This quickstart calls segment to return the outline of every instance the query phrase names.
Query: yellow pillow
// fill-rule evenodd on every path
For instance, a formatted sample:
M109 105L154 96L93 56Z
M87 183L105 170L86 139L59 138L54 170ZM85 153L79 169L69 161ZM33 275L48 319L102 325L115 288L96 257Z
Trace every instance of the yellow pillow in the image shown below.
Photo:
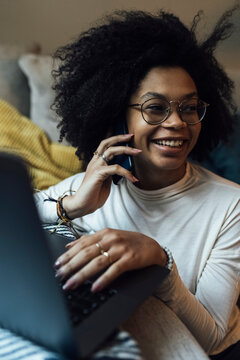
M48 138L45 132L27 118L19 113L16 109L3 100L0 100L0 151L14 152L24 158L29 165L30 175L32 178L34 187L42 190L51 186L72 175L82 171L82 163L75 154L76 149L72 147L52 142Z

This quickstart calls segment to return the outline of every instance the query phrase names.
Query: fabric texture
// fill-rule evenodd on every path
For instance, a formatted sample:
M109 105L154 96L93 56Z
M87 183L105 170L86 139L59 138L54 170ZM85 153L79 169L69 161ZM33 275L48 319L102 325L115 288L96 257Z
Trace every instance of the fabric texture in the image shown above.
M4 360L68 360L68 359L60 355L34 343L5 329L0 329L0 358ZM112 360L116 359L133 360L143 360L139 349L135 341L131 338L127 332L121 331L114 336L110 342L106 343L102 349L93 354L89 360Z
M162 189L151 191L145 191L136 187L126 179L122 179L118 185L112 185L111 192L104 206L93 213L73 221L76 230L85 228L88 233L93 233L106 227L139 232L151 237L171 250L175 261L172 272L157 290L156 295L168 305L179 317L195 337L207 353L211 354L220 352L240 339L240 313L236 303L239 292L240 260L240 186L217 176L200 166L188 164L185 176L178 182ZM56 207L54 203L42 201L49 196L57 198L67 190L77 190L85 174L78 174L66 180L42 193L36 194L36 203L43 222L53 222L57 221Z
M81 163L75 154L75 148L51 142L46 135L43 130L23 116L14 108L4 101L0 101L0 150L5 151L12 152L24 158L29 166L30 175L31 175L34 187L40 189L44 189L80 171L81 171Z
M210 356L210 359L213 360L239 360L240 354L240 341L236 342L238 343L232 345L227 349L219 354Z

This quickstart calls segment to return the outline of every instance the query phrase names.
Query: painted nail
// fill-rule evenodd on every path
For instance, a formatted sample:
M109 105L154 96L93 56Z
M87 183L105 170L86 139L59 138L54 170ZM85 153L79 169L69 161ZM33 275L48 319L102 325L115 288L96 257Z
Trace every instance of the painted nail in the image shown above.
M131 150L135 152L137 153L142 152L142 150L134 148L134 149Z
M133 183L134 182L139 182L139 178L138 180L135 176L132 176Z
M62 269L58 269L55 274L56 279L57 278L61 278L60 279L63 277L63 273Z
M61 267L61 264L60 260L58 260L54 263L54 267L57 269Z
M72 278L70 278L62 287L63 290L68 290L73 289L76 284L76 280Z
M73 242L68 243L65 245L65 249L66 247L67 249L72 247L74 244L74 240Z

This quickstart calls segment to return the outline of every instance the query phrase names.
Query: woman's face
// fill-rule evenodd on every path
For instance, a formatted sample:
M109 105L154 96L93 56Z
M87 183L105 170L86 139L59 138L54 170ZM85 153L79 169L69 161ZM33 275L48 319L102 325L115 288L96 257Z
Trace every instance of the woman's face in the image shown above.
M133 141L133 146L143 151L140 154L134 157L134 172L139 181L139 186L145 189L155 189L167 186L179 180L184 176L186 159L198 140L201 128L201 122L191 126L182 121L175 106L166 121L158 125L150 125L144 121L139 107L129 107L127 114L127 122L129 133L134 134ZM167 68L163 67L157 67L150 70L140 84L139 88L130 100L130 104L142 103L146 100L159 95L169 101L177 101L181 102L185 99L197 96L197 90L194 82L190 75L182 68L178 67Z

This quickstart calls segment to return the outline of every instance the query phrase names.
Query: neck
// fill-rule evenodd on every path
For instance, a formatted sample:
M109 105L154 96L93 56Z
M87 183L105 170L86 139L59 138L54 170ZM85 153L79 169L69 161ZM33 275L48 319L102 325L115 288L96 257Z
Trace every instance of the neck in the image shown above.
M186 172L186 164L182 164L184 165L179 169L161 170L156 171L156 169L152 170L139 171L136 167L134 170L134 174L139 180L140 181L134 184L134 185L144 190L155 190L163 188L171 185L177 182L183 178Z

